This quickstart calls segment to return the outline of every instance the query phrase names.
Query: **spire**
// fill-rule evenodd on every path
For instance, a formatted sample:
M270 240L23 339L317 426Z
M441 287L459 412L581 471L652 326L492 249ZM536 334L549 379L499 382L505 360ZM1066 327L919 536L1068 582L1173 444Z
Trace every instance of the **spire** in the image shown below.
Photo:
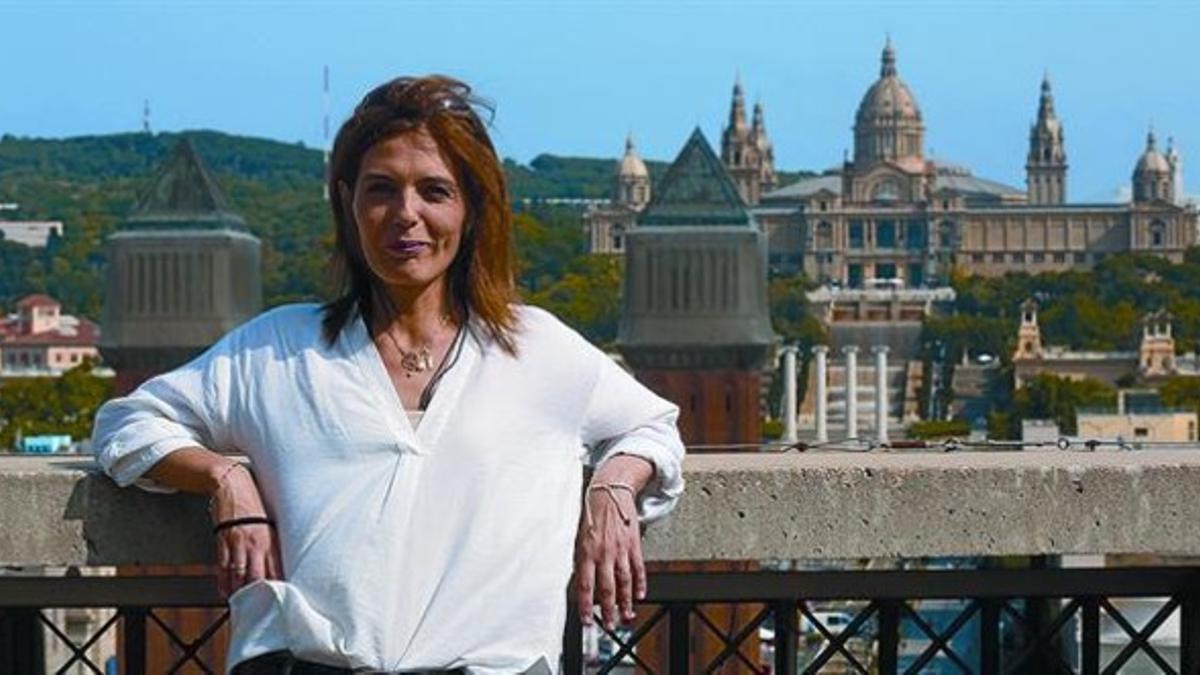
M1051 119L1055 117L1053 93L1051 87L1048 72L1044 74L1041 86L1041 91L1038 116L1040 121Z
M760 101L756 101L753 111L753 116L752 127L755 132L762 133L764 130L764 122L763 107Z
M627 133L625 145L625 156L636 155L636 148L631 131Z
M735 83L733 89L729 126L732 129L744 129L746 125L745 108L743 88L740 78L740 72L735 76Z
M1065 203L1066 195L1067 166L1062 127L1055 114L1053 94L1048 73L1045 72L1041 84L1037 118L1030 131L1030 144L1026 170L1028 202L1036 205Z
M1156 151L1156 137L1153 125L1152 123L1149 127L1147 135L1147 145L1146 152Z
M882 54L882 60L880 78L897 76L896 59L895 52L889 33Z

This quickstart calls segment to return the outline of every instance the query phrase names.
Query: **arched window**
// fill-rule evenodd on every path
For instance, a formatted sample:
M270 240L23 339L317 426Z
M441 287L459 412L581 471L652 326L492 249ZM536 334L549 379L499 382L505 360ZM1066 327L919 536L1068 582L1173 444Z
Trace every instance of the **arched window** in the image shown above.
M1150 246L1154 248L1160 248L1166 246L1166 224L1160 220L1154 220L1149 227L1149 238Z
M953 221L947 220L942 220L938 227L938 243L940 248L947 249L951 249L955 247L955 225Z
M833 239L833 227L831 223L823 221L818 224L816 232L816 240L815 245L818 250L830 250L834 248Z
M873 200L883 202L899 201L901 194L900 186L894 177L887 177L876 183L872 188L871 196Z

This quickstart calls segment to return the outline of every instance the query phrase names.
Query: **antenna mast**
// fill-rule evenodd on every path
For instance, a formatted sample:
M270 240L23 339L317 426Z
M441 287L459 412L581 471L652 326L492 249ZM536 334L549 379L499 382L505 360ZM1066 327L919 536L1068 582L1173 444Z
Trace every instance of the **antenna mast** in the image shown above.
M330 106L329 83L329 68L326 64L323 69L323 93L322 97L323 111L323 163L324 169L323 196L325 201L329 201L330 197L328 184L329 174L330 153L329 134L329 116Z

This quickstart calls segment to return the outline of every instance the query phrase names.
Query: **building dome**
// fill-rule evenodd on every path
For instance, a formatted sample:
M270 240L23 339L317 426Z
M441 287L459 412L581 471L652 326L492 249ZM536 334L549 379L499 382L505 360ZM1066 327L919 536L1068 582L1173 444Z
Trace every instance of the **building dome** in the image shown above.
M908 86L898 77L895 61L895 52L890 42L884 47L880 77L865 93L859 105L856 116L856 122L860 125L881 122L895 123L902 120L921 123L921 114L915 98Z
M1140 174L1149 173L1160 173L1167 174L1171 173L1171 166L1165 155L1157 150L1155 136L1153 130L1148 133L1147 140L1147 146L1144 152L1139 158L1134 172Z
M871 85L861 100L856 114L855 129L855 162L860 165L881 160L902 160L908 158L920 159L923 152L923 128L921 112L914 96L908 86L900 79L896 66L895 51L889 39L883 51L880 78Z
M1155 136L1152 128L1148 133L1146 149L1139 158L1133 174L1133 202L1143 202L1162 201L1171 202L1175 201L1174 169L1171 160L1157 149Z
M638 154L631 135L627 137L624 157L618 162L617 173L618 177L637 178L649 178L649 173L645 164Z

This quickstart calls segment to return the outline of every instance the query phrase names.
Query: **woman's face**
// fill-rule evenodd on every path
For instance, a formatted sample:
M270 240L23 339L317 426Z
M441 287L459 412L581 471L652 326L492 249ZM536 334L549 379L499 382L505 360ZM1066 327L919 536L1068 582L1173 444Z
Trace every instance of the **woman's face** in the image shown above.
M390 289L404 291L424 289L432 284L444 284L446 274L460 246L466 213L464 196L452 170L443 159L435 141L427 131L423 129L387 138L370 147L361 159L359 174L350 203L366 262L376 277Z

